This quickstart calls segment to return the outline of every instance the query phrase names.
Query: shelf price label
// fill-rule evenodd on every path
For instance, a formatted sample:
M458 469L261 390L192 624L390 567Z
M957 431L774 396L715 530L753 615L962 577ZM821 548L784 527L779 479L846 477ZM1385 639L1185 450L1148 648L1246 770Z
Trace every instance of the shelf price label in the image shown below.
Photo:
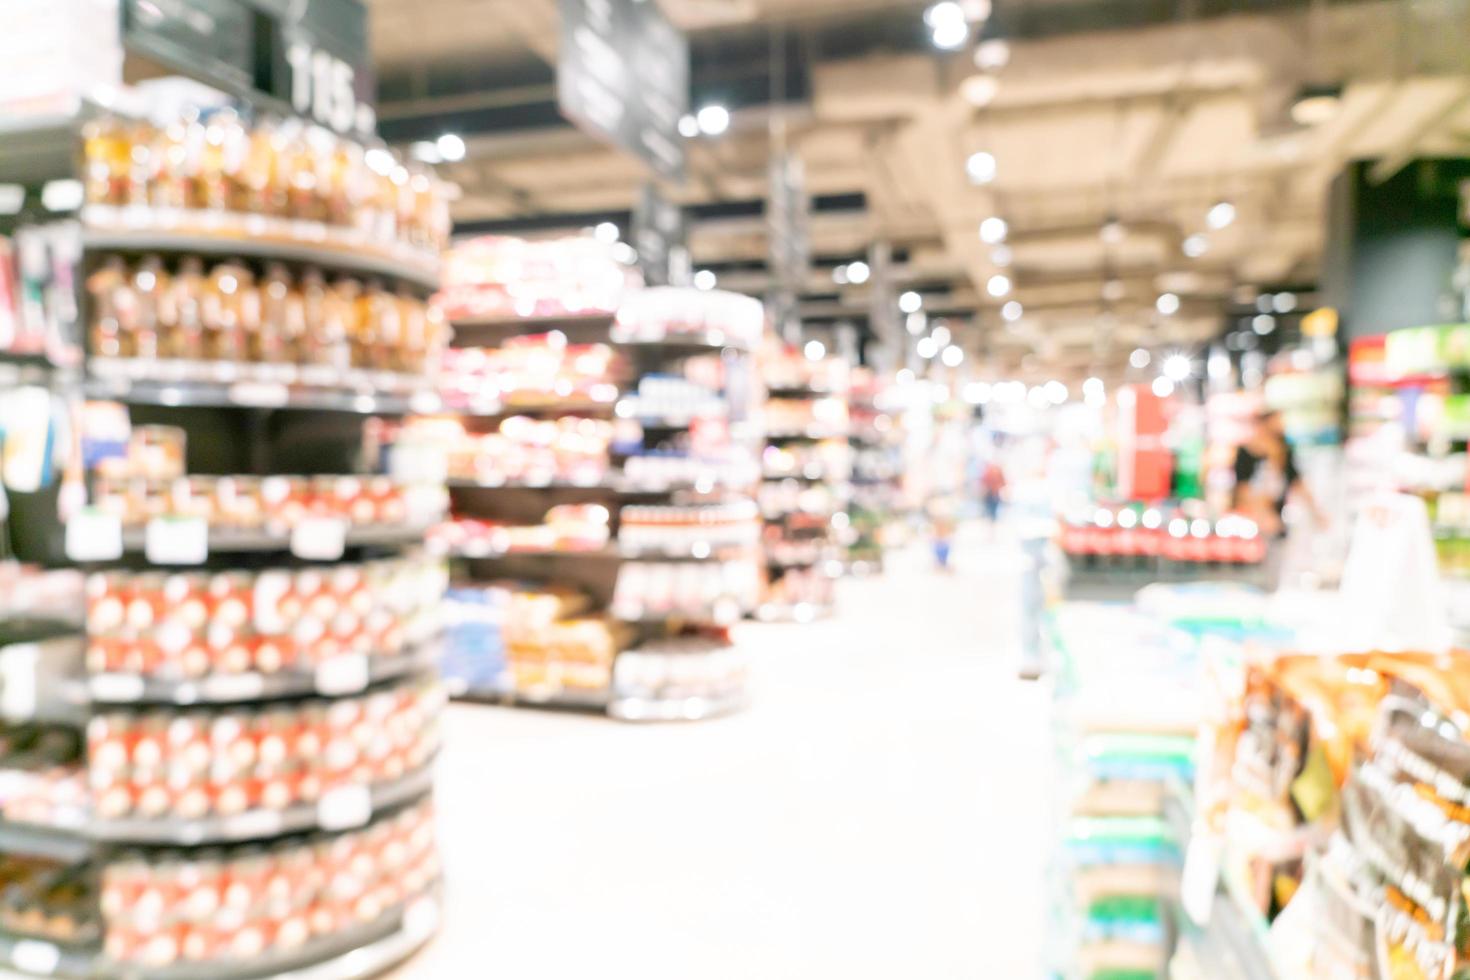
M317 666L314 678L315 688L319 694L330 696L337 696L360 692L368 686L370 674L367 656L360 654L343 654L323 661Z
M156 565L201 565L207 560L209 539L208 522L202 517L180 518L158 517L150 520L145 528L145 554L149 562Z
M38 673L41 657L41 648L35 644L15 644L4 648L0 653L0 715L11 721L26 721L34 717L38 699Z
M319 518L313 517L300 519L291 531L290 550L295 557L313 561L336 561L342 559L346 544L347 522L338 518Z
M324 830L333 831L357 828L367 824L372 814L371 796L368 787L359 785L340 787L324 792L318 801L317 814L319 826Z
M48 976L54 975L60 964L60 949L50 942L33 939L24 939L16 942L12 948L10 958L13 965L19 970L29 974Z
M66 525L64 546L65 554L71 561L80 563L112 561L122 558L123 548L121 521L117 515L106 513L95 508L84 508L69 519Z

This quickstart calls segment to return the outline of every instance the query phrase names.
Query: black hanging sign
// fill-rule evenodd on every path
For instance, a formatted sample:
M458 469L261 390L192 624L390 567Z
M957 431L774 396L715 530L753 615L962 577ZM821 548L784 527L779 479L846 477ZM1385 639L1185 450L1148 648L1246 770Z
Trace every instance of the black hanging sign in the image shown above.
M654 0L558 0L562 29L557 77L558 101L562 113L588 131L642 159L658 175L675 180L684 179L685 149L677 127L689 109L689 57L687 40L664 16Z
M340 133L368 136L377 129L373 105L375 86L368 47L367 12L361 0L123 0L121 6L124 43L130 54L144 58L162 70L192 77L248 102L295 113Z
M691 278L691 260L687 242L688 226L684 209L663 196L655 184L648 183L640 196L632 217L632 240L645 281L649 285L688 286Z

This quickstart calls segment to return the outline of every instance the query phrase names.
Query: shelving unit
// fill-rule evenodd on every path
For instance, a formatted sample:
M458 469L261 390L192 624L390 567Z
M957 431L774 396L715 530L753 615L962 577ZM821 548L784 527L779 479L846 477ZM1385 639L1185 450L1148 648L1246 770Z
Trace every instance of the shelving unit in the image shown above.
M402 606L407 567L434 582L431 561L415 555L434 512L351 524L336 517L312 545L295 533L313 521L306 511L258 519L274 503L241 490L257 520L234 524L189 484L197 476L253 485L275 474L383 474L367 445L382 419L439 409L434 386L416 366L346 365L348 351L410 359L409 340L337 338L333 362L293 363L294 346L270 363L245 362L258 337L289 330L279 319L201 314L200 329L235 330L239 354L204 360L98 349L105 309L94 278L113 259L271 264L298 278L309 267L391 284L383 302L422 306L438 283L434 250L297 217L110 206L93 202L44 226L64 246L47 268L46 299L72 311L47 309L47 351L0 354L0 385L43 384L50 405L70 420L68 462L10 497L10 525L0 522L1 555L87 574L86 594L41 610L56 636L40 644L0 613L0 712L16 732L44 724L59 733L33 772L7 756L8 790L0 823L0 854L45 858L74 879L100 935L75 945L47 935L0 934L0 964L15 974L153 980L271 976L347 980L388 968L425 943L438 925L437 863L430 811L439 704L433 623ZM343 851L413 832L412 868L373 853L367 872L391 879L396 902L384 910L367 901L328 926L302 924L300 937L241 953L225 927L215 945L186 943L192 913L168 904L156 911L172 926L138 933L117 890L130 872L151 880L155 866L222 875L237 863L325 859L324 841ZM42 182L74 175L86 126L107 116L87 102L74 116L5 120L0 173L34 193ZM99 506L104 464L133 482L168 485L168 502L137 517ZM115 331L184 329L161 320L112 324ZM147 478L131 469L138 447L152 447ZM45 820L11 816L18 800ZM299 881L293 903L319 900ZM124 433L97 427L99 414ZM197 507L166 521L167 509Z
M764 537L766 587L755 617L765 622L807 622L832 613L834 581L844 569L848 507L852 494L852 452L846 363L834 359L811 361L793 348L768 349L761 365L768 397L760 501L765 524Z
M475 457L473 478L453 475L449 482L456 517L526 529L572 509L579 518L606 514L607 544L513 545L510 535L463 538L451 547L459 569L451 594L451 617L465 617L445 664L453 697L473 702L597 712L625 721L699 720L737 710L744 698L630 696L619 684L624 654L672 630L724 628L739 620L755 603L732 592L694 604L649 594L662 570L668 570L666 589L687 572L717 577L723 568L757 561L755 551L714 540L623 541L624 528L655 513L691 519L750 496L751 485L702 455L739 453L746 437L752 351L764 322L758 302L729 294L635 289L625 293L617 312L455 318L455 346L465 363L478 364L472 349L502 345L502 357L529 346L600 365L605 353L612 376L536 375L537 390L561 389L560 397L530 398L515 390L495 394L504 412L455 413L452 406L489 400L469 383L444 399L466 439L504 438L506 430L486 427L520 414L557 427L557 438L599 447L567 471L559 461L534 464L536 476L495 471L495 459ZM538 593L572 618L541 624L570 636L616 644L610 660L540 660L506 632L527 636L535 650L548 641L513 620L506 606L522 601L494 582L536 582L524 595L526 603L538 602L536 589L573 590ZM590 387L617 390L617 397L590 399L576 393ZM727 316L749 336L706 327ZM695 396L701 404L684 411L677 399ZM593 656L563 649L563 657Z

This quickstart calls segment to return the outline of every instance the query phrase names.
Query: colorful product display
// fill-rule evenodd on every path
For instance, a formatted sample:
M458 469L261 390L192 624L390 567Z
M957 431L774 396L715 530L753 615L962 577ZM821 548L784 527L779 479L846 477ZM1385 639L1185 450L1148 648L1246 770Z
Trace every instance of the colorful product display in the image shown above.
M435 683L420 682L385 688L363 696L327 701L309 701L241 710L227 709L114 712L93 716L87 727L88 780L93 794L93 813L103 821L127 817L197 819L316 803L338 789L387 783L424 768L438 749L438 716L444 695Z
M1268 543L1254 523L1241 515L1227 514L1213 521L1203 516L1190 517L1185 510L1138 504L1125 506L1101 505L1092 510L1068 515L1062 523L1059 541L1062 551L1069 556L1127 561L1160 559L1172 563L1206 563L1220 565L1255 565L1264 560Z
M94 356L125 359L289 366L339 373L354 369L421 375L436 370L449 335L442 319L422 298L406 291L390 292L379 282L342 279L329 283L319 271L295 275L280 263L269 266L260 280L243 264L225 262L208 268L197 258L186 258L172 268L154 256L131 265L114 256L86 282L92 309L88 348ZM151 369L160 374L173 369L155 365Z
M646 375L639 379L636 393L628 395L619 403L618 412L621 417L675 424L697 418L720 418L726 414L726 404L719 394L700 384L683 378L664 375Z
M611 538L609 509L601 505L559 505L548 510L542 524L516 526L473 518L459 518L434 527L430 533L430 543L443 553L470 558L521 552L532 553L594 551L606 548Z
M449 229L448 199L441 184L426 171L413 171L382 147L369 148L298 120L260 118L248 123L231 109L187 114L165 126L105 116L90 122L83 133L85 191L89 205L144 210L155 217L168 215L173 223L212 230L219 234L253 235L272 227L262 219L306 222L353 233L365 244L408 246L430 255L447 245Z
M422 557L411 556L358 564L340 564L325 570L314 568L205 573L102 572L87 580L87 669L92 673L120 673L175 681L250 672L267 676L285 671L313 671L344 656L394 657L430 640L439 630L437 603L447 576L441 564Z
M724 701L742 697L747 687L749 663L745 652L719 638L698 634L653 640L620 655L615 665L613 685L615 695L619 700L666 704L697 699L707 701Z
M266 951L291 951L315 940L328 940L356 925L371 925L431 893L441 873L431 804L425 802L383 819L362 830L338 835L288 839L262 847L128 854L106 866L101 875L100 908L105 924L104 952L110 961L133 968L156 969L178 966L225 968L247 964Z
M504 319L593 315L609 316L620 307L626 292L638 283L636 272L616 259L615 248L585 236L533 242L510 237L487 236L462 242L447 253L443 289L437 302L451 320Z
M759 542L761 527L759 514L754 503L746 501L700 506L626 506L620 510L618 540L620 549L626 554L708 554L715 550L750 548Z
M499 348L457 348L446 351L441 381L445 403L457 409L473 410L482 405L500 403L510 407L551 406L572 402L588 402L611 405L618 398L618 379L621 369L613 347L604 344L568 345L559 333L514 338Z
M726 561L714 563L691 563L628 562L620 567L610 608L613 615L626 620L679 619L728 625L756 606L759 589L758 569L753 561Z
M666 452L637 454L625 457L623 461L624 484L633 489L663 490L724 488L734 490L748 488L756 482L760 470L749 452L732 449L721 456L693 456Z
M618 308L612 336L620 342L655 343L670 343L685 339L730 346L749 351L756 350L765 327L764 308L758 300L736 293L661 287L634 290L625 295Z

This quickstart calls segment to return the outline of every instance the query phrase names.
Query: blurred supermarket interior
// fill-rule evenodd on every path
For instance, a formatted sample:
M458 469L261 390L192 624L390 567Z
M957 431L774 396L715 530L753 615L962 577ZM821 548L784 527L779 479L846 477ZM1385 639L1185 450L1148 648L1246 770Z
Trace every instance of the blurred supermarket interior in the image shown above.
M0 976L108 980L449 980L453 978L1189 980L1465 980L1470 962L1470 0L4 0L0 82Z

